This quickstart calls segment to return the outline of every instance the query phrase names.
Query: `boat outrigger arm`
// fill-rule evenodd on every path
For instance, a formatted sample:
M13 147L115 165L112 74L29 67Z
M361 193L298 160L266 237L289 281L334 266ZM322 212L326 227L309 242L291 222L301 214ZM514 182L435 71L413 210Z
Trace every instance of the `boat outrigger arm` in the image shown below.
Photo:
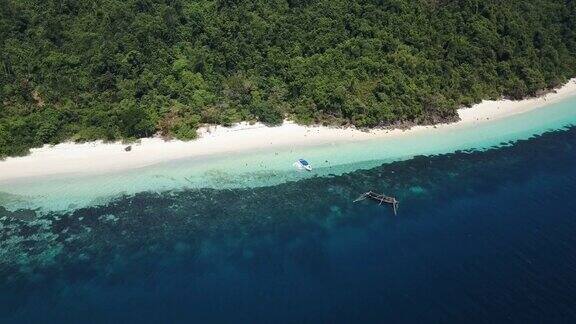
M378 201L380 206L382 203L386 203L392 205L394 213L396 216L399 203L399 202L396 198L384 195L385 194L379 194L372 191L371 191L364 193L357 198L354 202L363 201L361 200L370 199L376 201Z

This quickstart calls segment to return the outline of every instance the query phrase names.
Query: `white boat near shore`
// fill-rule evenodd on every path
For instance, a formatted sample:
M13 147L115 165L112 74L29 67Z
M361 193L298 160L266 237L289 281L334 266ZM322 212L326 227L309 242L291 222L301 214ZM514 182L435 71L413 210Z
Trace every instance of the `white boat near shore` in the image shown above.
M309 163L309 162L303 159L298 159L294 164L294 166L300 170L303 170L312 171L312 167Z

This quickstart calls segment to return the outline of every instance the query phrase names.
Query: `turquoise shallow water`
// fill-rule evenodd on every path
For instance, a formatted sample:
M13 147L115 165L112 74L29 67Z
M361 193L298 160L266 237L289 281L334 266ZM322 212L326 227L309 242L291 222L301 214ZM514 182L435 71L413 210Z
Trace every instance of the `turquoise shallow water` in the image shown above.
M269 186L310 177L337 175L360 169L368 169L385 163L409 159L418 155L440 154L472 149L479 150L502 145L576 123L576 96L526 113L470 127L445 129L430 133L415 134L396 138L386 138L318 146L305 146L294 149L265 149L247 152L173 161L133 170L99 175L61 175L18 180L0 184L0 204L11 210L26 208L63 211L93 205L103 204L116 197L147 191L160 192L168 190L194 188L240 188ZM304 156L316 167L313 173L294 172L292 161Z

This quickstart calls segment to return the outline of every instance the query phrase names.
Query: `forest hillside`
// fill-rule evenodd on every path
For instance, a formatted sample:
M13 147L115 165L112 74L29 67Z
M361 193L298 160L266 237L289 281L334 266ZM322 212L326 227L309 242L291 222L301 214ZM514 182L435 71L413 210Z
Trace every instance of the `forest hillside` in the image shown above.
M576 2L558 0L163 0L0 0L0 157L24 154L32 147L69 140L75 141L133 139L157 134L184 139L195 138L198 125L209 123L228 125L243 120L277 125L286 117L304 124L355 125L362 128L404 123L428 124L456 119L456 108L491 98L523 98L560 85L576 74Z

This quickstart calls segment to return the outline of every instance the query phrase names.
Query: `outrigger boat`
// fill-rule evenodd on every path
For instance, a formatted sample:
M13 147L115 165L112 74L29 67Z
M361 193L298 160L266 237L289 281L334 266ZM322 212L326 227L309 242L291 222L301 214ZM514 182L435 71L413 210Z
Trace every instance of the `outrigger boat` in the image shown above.
M396 216L399 203L399 202L396 198L384 195L385 194L379 194L372 191L371 191L364 193L355 200L353 201L356 202L361 201L366 199L370 199L379 202L379 205L383 204L381 203L386 203L392 205L394 213Z
M312 167L311 166L307 161L303 159L298 159L293 165L299 169L303 170L312 171Z

